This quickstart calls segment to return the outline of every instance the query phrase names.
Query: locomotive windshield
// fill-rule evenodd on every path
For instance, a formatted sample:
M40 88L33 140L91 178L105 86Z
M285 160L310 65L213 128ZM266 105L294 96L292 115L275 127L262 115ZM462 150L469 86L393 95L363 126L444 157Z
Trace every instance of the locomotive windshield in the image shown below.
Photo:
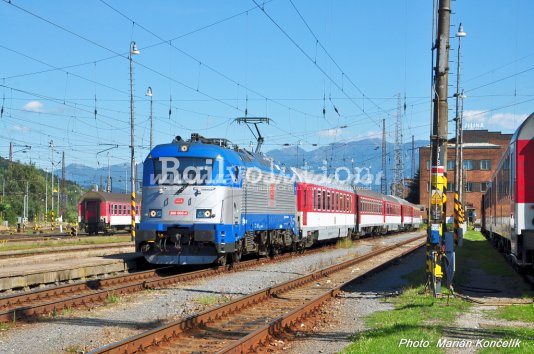
M154 184L161 185L203 185L207 184L211 181L213 168L213 159L209 158L191 157L162 157L153 160L153 169L154 173L150 181Z

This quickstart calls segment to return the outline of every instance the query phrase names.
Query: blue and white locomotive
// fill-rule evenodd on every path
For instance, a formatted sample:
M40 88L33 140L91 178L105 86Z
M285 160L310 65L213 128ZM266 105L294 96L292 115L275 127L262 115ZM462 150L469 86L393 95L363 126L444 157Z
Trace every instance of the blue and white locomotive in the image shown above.
M253 253L263 255L277 253L286 249L297 249L307 246L298 232L296 216L296 186L292 171L282 168L263 155L234 147L225 139L208 139L193 133L191 139L186 141L177 136L170 144L157 145L150 153L144 163L141 218L136 239L136 249L143 253L148 262L156 264L208 264L216 262L223 264L229 261L238 261L244 253Z

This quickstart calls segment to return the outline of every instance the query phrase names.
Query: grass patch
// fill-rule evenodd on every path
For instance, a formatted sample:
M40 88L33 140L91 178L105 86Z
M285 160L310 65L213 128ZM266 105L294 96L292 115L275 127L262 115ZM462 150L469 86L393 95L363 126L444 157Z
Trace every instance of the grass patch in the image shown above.
M342 238L336 242L336 248L341 249L339 248L346 249L351 248L355 245L350 237L344 237L346 238Z
M523 328L519 327L495 327L487 330L490 335L488 335L487 339L491 340L490 334L498 338L505 340L517 339L521 341L519 347L520 348L483 348L477 353L482 354L519 353L534 353L534 329Z
M422 339L430 341L430 346L426 348L408 348L402 347L401 352L441 353L445 350L436 347L436 343L443 335L444 327L450 326L459 315L469 309L470 304L458 298L451 297L448 301L446 296L436 299L429 293L424 291L424 286L420 285L406 289L401 295L385 300L394 305L394 310L376 312L366 318L365 323L369 329L355 335L352 339L353 343L344 349L342 353L366 353L399 352L399 344L401 339L410 339L415 341ZM407 275L405 279L412 279L418 282L421 278L418 270ZM446 293L446 288L442 291Z
M0 323L0 331L6 331L10 329L11 328L11 324L7 323Z
M500 276L515 276L514 272L503 257L493 247L479 231L468 231L464 236L463 246L457 249L456 260L456 265L457 273L455 277L455 283L469 284L470 282L468 271L471 267L475 266L489 275Z
M74 309L72 308L65 308L67 309L62 309L61 311L61 315L64 316L70 316L74 313Z
M71 345L67 347L63 350L67 353L86 353L86 351L83 347L75 345Z
M504 306L492 311L488 311L488 315L495 318L511 321L534 322L534 304L527 304L523 305L516 305Z
M421 286L425 284L426 273L424 268L420 267L412 271L401 276L401 278L407 281L410 287L414 287Z
M205 305L212 305L220 303L225 303L231 300L232 299L228 296L224 295L220 296L219 295L209 294L210 295L206 295L199 297L195 298L194 301L200 304Z
M106 298L105 301L106 304L115 304L120 302L121 298L120 296L114 293L109 293Z
M123 235L119 236L100 236L71 239L61 240L47 240L31 242L12 242L0 244L0 251L32 250L40 248L50 248L77 245L93 245L115 243L131 243L131 239L130 235ZM42 250L43 254L47 252L47 250Z

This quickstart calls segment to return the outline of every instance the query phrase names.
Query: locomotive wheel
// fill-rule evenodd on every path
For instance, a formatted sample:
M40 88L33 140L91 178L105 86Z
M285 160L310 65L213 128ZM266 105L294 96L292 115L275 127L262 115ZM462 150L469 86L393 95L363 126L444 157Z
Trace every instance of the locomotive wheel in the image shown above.
M236 251L232 253L232 263L236 263L240 262L242 255L242 251L240 250L236 250Z
M217 264L221 266L225 266L227 263L227 255L225 254L223 255L221 255L217 260Z

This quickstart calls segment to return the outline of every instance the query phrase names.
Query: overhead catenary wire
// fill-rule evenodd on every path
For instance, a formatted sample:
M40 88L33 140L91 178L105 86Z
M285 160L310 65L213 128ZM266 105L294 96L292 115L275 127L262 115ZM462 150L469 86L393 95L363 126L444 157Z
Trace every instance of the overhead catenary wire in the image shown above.
M292 44L315 66L335 87L345 94L348 99L350 97L341 87L312 57L297 43L295 39L288 34L276 21L275 19L266 12L265 8L260 6L256 0L250 0L256 4L256 5L279 30L283 33L285 37L289 39ZM349 99L358 109L365 113L365 110L353 100ZM368 118L378 126L380 126L378 122L374 119L368 115Z

